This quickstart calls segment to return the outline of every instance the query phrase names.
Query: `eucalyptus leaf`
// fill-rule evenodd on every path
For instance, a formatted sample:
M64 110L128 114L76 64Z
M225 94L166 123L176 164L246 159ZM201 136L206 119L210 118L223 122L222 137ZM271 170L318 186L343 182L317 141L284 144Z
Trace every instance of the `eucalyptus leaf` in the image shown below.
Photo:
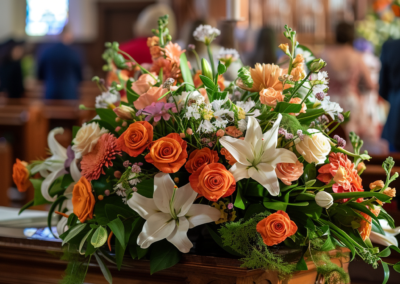
M112 276L109 270L102 259L96 254L98 253L94 253L94 255L99 265L101 272L102 270L103 275L109 284L112 284Z
M75 226L74 226L67 231L68 234L67 234L62 243L63 246L66 243L81 232L85 228L87 224L85 223L82 224L79 224Z
M93 229L91 229L91 230L87 232L87 233L82 239L80 243L78 251L81 255L84 254L86 254L81 252L81 251L83 247L84 244L91 233L92 233Z
M91 240L91 244L96 248L100 247L106 243L108 235L107 234L107 230L103 227L101 226L97 228L97 229L94 233Z

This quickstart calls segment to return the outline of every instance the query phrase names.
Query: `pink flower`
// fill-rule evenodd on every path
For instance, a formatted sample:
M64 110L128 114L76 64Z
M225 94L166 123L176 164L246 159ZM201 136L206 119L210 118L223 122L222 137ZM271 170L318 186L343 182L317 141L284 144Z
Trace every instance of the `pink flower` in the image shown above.
M153 103L161 102L166 103L166 97L165 97L160 100L157 100L161 97L168 91L167 89L160 87L150 87L145 93L141 94L139 98L134 102L134 105L137 110L141 110L150 105Z
M169 120L171 116L167 111L171 109L175 114L177 112L176 105L173 103L169 103L159 102L157 103L153 103L137 113L148 115L145 119L146 121L150 121L152 117L153 119L154 117L154 121L157 122L161 120L162 117L165 121Z
M116 143L117 138L111 134L105 132L99 139L93 150L89 153L83 156L81 163L82 174L88 181L95 180L99 178L101 174L105 174L104 167L112 167L113 165L112 159L113 161L116 155L121 155L121 152Z

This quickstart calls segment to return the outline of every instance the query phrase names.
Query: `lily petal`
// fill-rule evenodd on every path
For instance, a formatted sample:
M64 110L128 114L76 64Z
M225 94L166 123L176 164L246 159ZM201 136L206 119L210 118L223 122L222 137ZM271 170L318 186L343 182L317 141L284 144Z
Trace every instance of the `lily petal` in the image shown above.
M262 144L262 139L263 137L261 128L257 120L253 117L248 117L248 122L247 129L244 141L251 145L252 145L252 149L255 150L259 149L260 145L261 142Z
M252 151L252 146L248 142L228 136L224 136L219 140L220 142L229 152L236 160L238 162L243 165L250 166L251 164L248 160L252 161L254 159L254 155Z
M75 182L79 181L79 180L81 177L81 172L80 172L78 167L77 165L77 161L75 158L71 163L70 168L70 172L72 177Z
M198 193L193 190L190 184L190 183L187 184L177 189L175 194L174 207L178 217L181 217L185 215L193 204L193 203L196 198L198 194Z
M144 249L149 247L153 243L166 238L169 237L174 230L176 226L176 222L171 219L171 214L161 213L161 212L152 215L148 218L143 227L142 232L138 235L137 243L140 247Z
M59 169L55 171L54 171L48 175L47 176L43 181L41 185L41 191L42 195L46 200L50 202L54 202L57 198L57 196L51 197L49 193L49 191L50 187L55 180L66 173L65 169L63 167Z
M267 131L267 132L263 134L263 145L264 149L275 149L277 145L278 135L279 126L282 118L282 115L279 113L277 118L271 129Z
M174 189L175 184L168 173L164 173L160 172L161 173L156 174L154 178L154 192L153 196L154 202L160 211L171 214L170 213L170 201L173 195Z
M199 225L203 224L217 221L220 217L221 215L220 211L213 207L207 205L199 204L193 204L187 213L186 216L188 219L190 225L189 228L193 228Z
M171 234L167 239L168 241L177 247L177 249L183 253L188 253L193 246L192 242L188 239L187 234L187 232L189 228L189 221L184 217L180 217L179 220L179 225L175 227L174 231Z
M281 148L276 148L278 149L273 149L272 154L270 153L264 152L264 153L261 160L263 163L268 163L275 167L278 163L294 163L298 160L296 155L292 152L289 150Z
M379 233L372 231L371 230L370 237L371 242L382 245L387 246L393 245L397 247L398 246L398 242L396 238L393 236L385 236Z
M127 201L127 205L140 215L143 218L147 220L148 219L153 215L160 212L153 199L145 197L136 192L134 193L133 193L131 198Z
M60 127L59 127L50 131L49 135L48 136L48 145L51 152L53 156L52 158L55 160L60 160L65 161L63 160L67 159L66 148L65 148L59 144L57 140L55 139L55 135L64 133L64 129Z
M239 163L235 163L230 169L230 171L233 175L234 177L236 182L240 181L241 179L250 178L249 174L248 173L247 166L243 165Z
M253 167L248 170L250 177L257 181L258 182L267 189L269 193L273 196L277 196L279 194L280 190L279 184L277 176L275 172L275 168L269 164L263 163L261 163L257 165L258 170Z

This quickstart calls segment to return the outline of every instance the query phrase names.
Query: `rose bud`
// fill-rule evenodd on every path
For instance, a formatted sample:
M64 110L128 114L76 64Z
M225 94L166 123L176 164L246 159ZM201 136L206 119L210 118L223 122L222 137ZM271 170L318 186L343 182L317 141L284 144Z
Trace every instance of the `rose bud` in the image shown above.
M120 106L113 109L117 116L122 119L126 120L130 120L133 119L132 114L135 111L132 108L124 105L120 105Z
M225 133L225 131L221 129L219 129L216 133L217 137L223 137Z

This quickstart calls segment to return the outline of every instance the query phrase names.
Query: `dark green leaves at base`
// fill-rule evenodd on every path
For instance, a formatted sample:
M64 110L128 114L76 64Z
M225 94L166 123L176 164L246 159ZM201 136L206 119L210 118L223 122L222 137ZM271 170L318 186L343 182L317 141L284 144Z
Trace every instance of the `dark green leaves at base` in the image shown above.
M102 272L105 278L109 284L112 284L112 276L109 270L103 260L95 253L94 255L99 265L100 269Z
M151 275L159 271L172 267L180 261L181 254L177 248L172 244L166 240L162 240L153 244L151 247L150 256L150 269Z

